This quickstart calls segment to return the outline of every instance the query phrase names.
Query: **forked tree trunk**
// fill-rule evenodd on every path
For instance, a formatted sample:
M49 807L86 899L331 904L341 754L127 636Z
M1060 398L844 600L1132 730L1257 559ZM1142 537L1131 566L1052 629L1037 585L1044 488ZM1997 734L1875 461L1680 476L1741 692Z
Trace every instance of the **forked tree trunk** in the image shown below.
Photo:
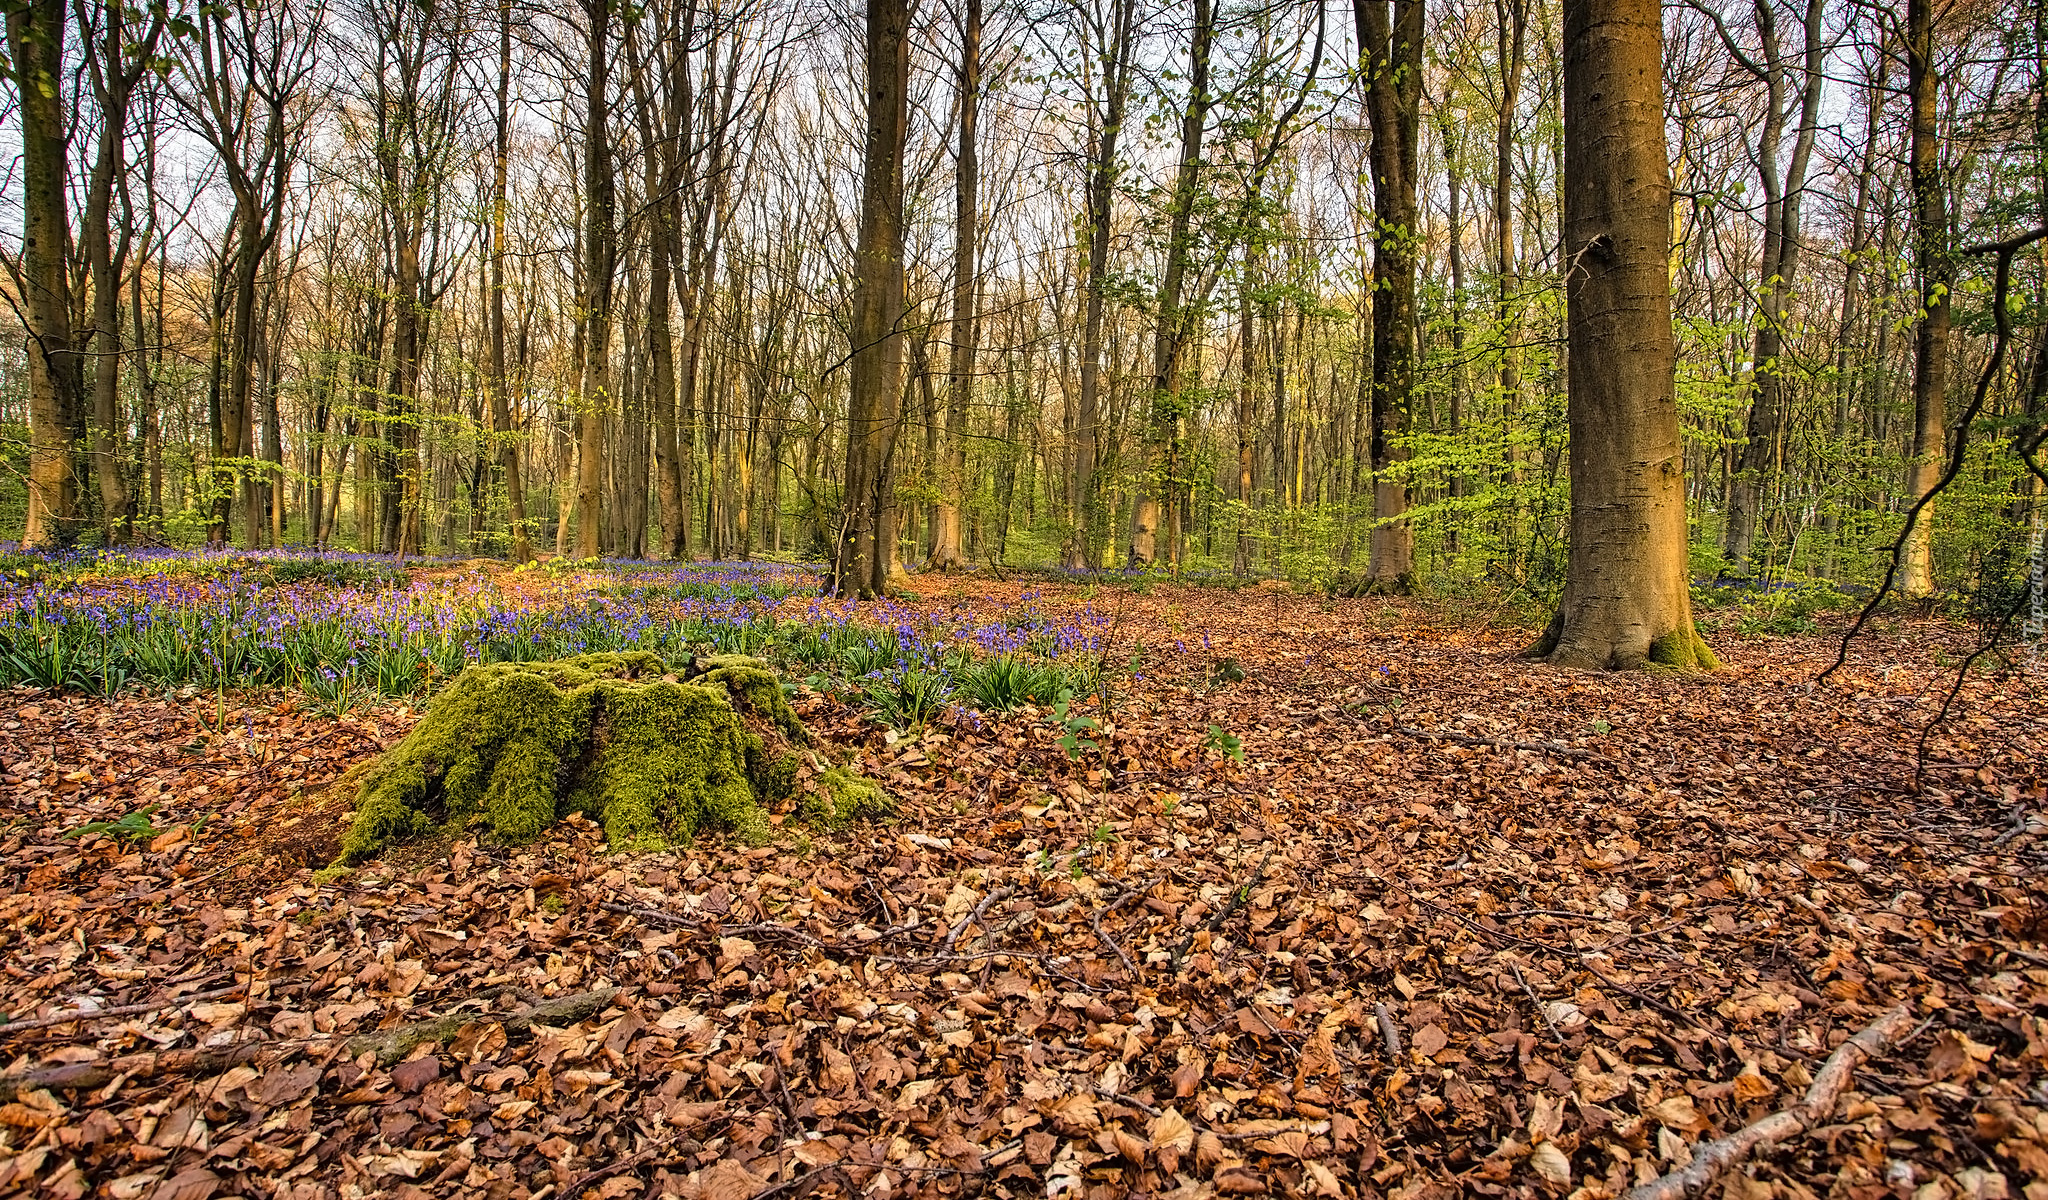
M92 284L94 379L90 446L101 497L102 523L110 544L126 544L132 540L134 512L128 485L118 393L123 352L121 290L130 239L127 230L117 242L114 236L113 200L126 169L124 150L128 113L134 89L151 66L166 18L160 11L139 29L129 27L122 5L102 8L100 53L88 56L88 73L102 114L96 156L88 182L85 222L80 235ZM75 1L80 28L88 28L90 19L82 2Z
M1182 115L1180 158L1172 194L1166 257L1157 301L1152 404L1148 426L1149 476L1134 505L1129 560L1131 566L1149 565L1158 558L1157 542L1162 513L1169 513L1176 497L1176 476L1180 473L1181 430L1188 403L1181 394L1181 366L1193 319L1183 306L1186 275L1193 249L1192 216L1197 196L1202 149L1211 103L1209 72L1215 22L1211 0L1194 0L1189 50L1189 97ZM1167 557L1179 562L1178 523L1169 521Z
M496 463L505 493L513 561L523 563L533 559L520 467L517 434L510 407L509 384L505 358L504 261L506 253L507 179L510 142L511 0L500 0L499 69L494 116L495 140L490 225L489 304L489 386L493 430L497 438Z
M1759 172L1765 198L1764 237L1758 281L1758 314L1752 358L1752 396L1745 434L1731 481L1724 555L1728 569L1745 577L1753 572L1753 550L1767 480L1782 467L1781 447L1789 397L1782 357L1786 319L1803 242L1801 207L1818 124L1824 57L1823 0L1809 0L1804 19L1797 128L1790 158L1781 178L1778 158L1786 117L1788 74L1780 46L1773 0L1760 0L1755 9L1763 61L1752 61L1729 41L1730 53L1765 85L1765 122L1759 144Z
M605 420L612 407L609 361L610 313L616 252L613 224L614 186L606 117L609 74L608 37L611 14L608 0L586 0L585 15L589 23L584 162L586 203L584 239L585 323L583 386L578 425L575 556L593 558L600 552L601 508L605 469L604 440Z
M1675 396L1675 352L1668 268L1670 179L1663 136L1660 9L1658 0L1567 0L1564 12L1564 232L1567 260L1571 512L1567 581L1558 612L1533 652L1556 664L1595 669L1638 669L1655 664L1680 669L1713 669L1717 664L1693 626L1689 594L1683 452Z
M1102 456L1102 382L1111 228L1118 173L1118 153L1131 90L1137 14L1135 0L1111 0L1109 28L1098 31L1105 41L1086 52L1095 53L1104 91L1099 109L1091 96L1087 105L1091 123L1085 194L1087 232L1082 334L1072 471L1067 488L1074 526L1061 558L1069 569L1094 569L1100 567L1107 534L1107 514L1099 472Z

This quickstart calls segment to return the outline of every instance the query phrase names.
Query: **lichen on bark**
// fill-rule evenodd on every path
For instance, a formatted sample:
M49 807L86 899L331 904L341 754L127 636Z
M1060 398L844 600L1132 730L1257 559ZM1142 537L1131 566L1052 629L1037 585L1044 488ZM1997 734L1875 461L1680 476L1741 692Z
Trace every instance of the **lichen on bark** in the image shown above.
M766 662L731 655L698 660L681 676L650 652L585 654L556 662L490 664L468 668L436 697L424 721L362 779L353 825L344 839L342 862L361 862L390 843L441 828L478 831L506 843L530 842L560 817L582 812L602 825L614 849L655 848L689 840L700 830L721 829L743 840L765 840L770 830L765 807L791 795L799 769L793 748L811 742Z

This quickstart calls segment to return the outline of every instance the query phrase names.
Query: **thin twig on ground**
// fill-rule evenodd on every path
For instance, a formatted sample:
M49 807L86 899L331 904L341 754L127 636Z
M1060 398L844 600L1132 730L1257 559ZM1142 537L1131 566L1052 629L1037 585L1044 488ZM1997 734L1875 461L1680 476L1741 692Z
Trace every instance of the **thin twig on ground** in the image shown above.
M1222 926L1246 900L1251 890L1257 885L1274 853L1273 848L1269 847L1251 874L1242 885L1232 891L1230 902L1207 924L1207 931L1212 934L1218 931ZM1197 934L1191 931L1187 938L1176 948L1169 963L1169 973L1177 974L1184 959Z
M1565 1045L1565 1037L1552 1020L1540 998L1526 980L1517 963L1503 954L1518 983L1528 997L1537 1014L1548 1028L1560 1046Z

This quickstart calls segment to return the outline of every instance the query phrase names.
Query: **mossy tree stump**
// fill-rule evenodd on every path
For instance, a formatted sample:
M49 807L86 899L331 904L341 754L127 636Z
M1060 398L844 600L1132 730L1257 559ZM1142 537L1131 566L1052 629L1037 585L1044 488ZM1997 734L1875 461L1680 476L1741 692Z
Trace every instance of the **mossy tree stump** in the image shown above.
M811 742L766 662L737 655L698 659L686 676L678 676L654 653L592 653L554 662L505 662L467 668L436 697L422 723L364 775L353 824L343 842L342 862L360 862L390 843L436 828L477 829L510 844L531 841L562 816L581 812L601 824L613 848L652 848L689 840L700 829L724 829L745 840L766 840L766 806L792 795L800 769L795 749Z

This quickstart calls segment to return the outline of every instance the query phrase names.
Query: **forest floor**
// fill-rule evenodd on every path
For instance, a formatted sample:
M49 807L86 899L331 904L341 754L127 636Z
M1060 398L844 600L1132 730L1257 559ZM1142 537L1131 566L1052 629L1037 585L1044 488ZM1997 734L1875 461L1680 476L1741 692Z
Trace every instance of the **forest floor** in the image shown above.
M894 822L750 847L708 838L675 853L615 855L578 820L528 848L430 842L328 879L350 798L336 778L404 735L417 715L401 704L325 717L278 693L100 699L17 690L0 699L0 1014L0 1193L201 1200L210 1195L588 1197L1617 1195L1688 1160L1695 1147L1795 1101L1833 1048L1896 1004L1911 1010L1907 1035L1862 1068L1820 1129L1769 1149L1732 1174L1723 1195L2048 1199L2048 668L1970 678L1915 787L1914 746L1971 632L1933 619L1884 618L1819 689L1834 638L1743 638L1707 627L1726 669L1698 678L1561 672L1514 658L1532 632L1441 605L1161 586L1146 594L1034 583L1037 604L1107 613L1111 663L1144 653L1093 729L1039 708L992 720L967 711L899 737L827 693L797 699L812 729L856 754L901 802ZM453 1013L461 1030L386 1067L347 1036ZM971 578L929 590L917 606L932 613L1016 604L1027 585ZM612 987L578 1024L505 1021L520 1006ZM152 806L146 837L61 835Z

